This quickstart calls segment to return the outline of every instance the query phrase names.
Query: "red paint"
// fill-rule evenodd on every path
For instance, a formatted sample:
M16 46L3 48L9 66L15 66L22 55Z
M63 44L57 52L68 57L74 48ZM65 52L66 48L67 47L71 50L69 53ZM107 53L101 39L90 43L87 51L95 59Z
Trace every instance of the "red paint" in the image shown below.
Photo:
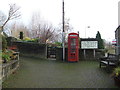
M13 50L17 49L17 46L15 45L11 46L9 46L9 49Z
M68 36L68 61L75 62L75 61L79 61L79 35L76 33L70 33Z

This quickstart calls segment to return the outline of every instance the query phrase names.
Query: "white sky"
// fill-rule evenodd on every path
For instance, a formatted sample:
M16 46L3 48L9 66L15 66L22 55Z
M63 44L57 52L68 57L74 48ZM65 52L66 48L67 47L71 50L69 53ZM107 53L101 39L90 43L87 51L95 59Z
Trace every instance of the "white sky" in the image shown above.
M65 2L65 16L66 18L70 18L70 23L74 29L74 33L75 32L79 31L81 39L85 37L85 29L86 31L86 37L93 37L93 39L96 35L97 31L100 31L102 38L107 40L110 41L114 39L115 35L115 31L118 25L118 1L120 0L64 0ZM2 3L0 3L0 10L2 10L6 15L9 8L9 4L11 3L15 3L21 7L22 18L23 22L27 24L28 23L33 12L40 12L40 15L47 21L53 23L53 25L58 26L58 24L62 22L62 0L2 0ZM87 26L90 26L90 28L87 28Z

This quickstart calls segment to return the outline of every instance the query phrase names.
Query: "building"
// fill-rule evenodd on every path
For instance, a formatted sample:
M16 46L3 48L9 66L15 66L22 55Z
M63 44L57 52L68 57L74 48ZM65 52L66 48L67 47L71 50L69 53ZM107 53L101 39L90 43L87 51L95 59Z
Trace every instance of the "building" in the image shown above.
M118 3L118 25L120 25L120 0Z
M115 51L117 55L120 54L120 0L118 3L118 27L115 32L116 45L116 50Z
M116 44L116 53L117 55L120 54L120 25L119 25L115 32Z

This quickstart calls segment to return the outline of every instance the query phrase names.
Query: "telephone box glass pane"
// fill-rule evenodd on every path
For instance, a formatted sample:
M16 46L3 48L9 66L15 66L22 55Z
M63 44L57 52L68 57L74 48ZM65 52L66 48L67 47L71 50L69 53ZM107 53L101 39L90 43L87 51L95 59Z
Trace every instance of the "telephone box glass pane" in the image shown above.
M75 38L71 38L71 53L75 53L76 49L76 39Z

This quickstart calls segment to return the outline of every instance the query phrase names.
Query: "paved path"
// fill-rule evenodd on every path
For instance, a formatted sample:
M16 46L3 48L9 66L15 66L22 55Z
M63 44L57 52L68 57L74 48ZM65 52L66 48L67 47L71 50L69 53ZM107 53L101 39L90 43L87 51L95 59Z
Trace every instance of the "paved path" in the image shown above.
M111 88L116 86L114 86L114 82L113 80L110 76L110 74L106 73L104 70L99 68L99 64L98 62L90 61L80 61L77 63L70 63L57 61L51 60L53 61L48 60L44 60L29 58L21 57L20 60L20 69L16 73L12 75L3 83L3 87L12 88Z

